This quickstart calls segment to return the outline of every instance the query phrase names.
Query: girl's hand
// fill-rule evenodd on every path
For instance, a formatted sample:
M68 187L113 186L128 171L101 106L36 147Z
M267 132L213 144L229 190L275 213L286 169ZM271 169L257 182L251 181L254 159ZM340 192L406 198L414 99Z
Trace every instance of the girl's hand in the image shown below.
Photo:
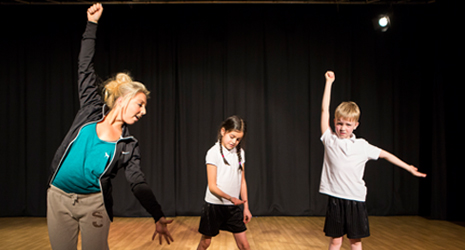
M237 205L241 205L245 203L247 201L243 201L237 198L233 197L231 197L230 200L233 204L237 206Z
M249 209L244 209L243 215L244 217L243 222L246 224L251 221L252 217L252 215Z
M87 15L88 21L96 23L98 23L99 20L103 12L103 6L99 3L97 3L88 8L87 13Z

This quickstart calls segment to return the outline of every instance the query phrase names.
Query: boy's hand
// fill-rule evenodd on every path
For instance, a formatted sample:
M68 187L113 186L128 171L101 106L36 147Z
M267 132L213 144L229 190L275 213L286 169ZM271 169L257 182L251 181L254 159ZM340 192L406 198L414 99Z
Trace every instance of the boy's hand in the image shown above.
M327 71L325 74L325 78L327 82L332 82L330 83L334 82L335 78L335 75L333 71Z
M101 16L103 11L103 6L99 3L97 3L88 8L87 13L87 15L88 21L96 23L98 23L99 20Z
M417 168L412 165L410 165L409 173L410 171L414 176L419 177L426 177L426 174L419 172Z

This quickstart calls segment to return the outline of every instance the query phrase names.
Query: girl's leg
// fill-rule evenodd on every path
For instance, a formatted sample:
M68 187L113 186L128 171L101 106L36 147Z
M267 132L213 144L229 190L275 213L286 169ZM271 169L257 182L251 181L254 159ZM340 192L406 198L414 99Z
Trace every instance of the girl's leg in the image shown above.
M343 237L339 237L335 238L331 238L329 248L329 250L339 250L341 248L343 240Z
M208 248L210 246L212 237L203 235L202 236L198 246L197 250L204 250Z
M362 248L362 244L361 239L349 239L350 241L351 246L351 250L361 250Z
M237 245L240 250L248 250L250 249L250 245L249 244L246 236L246 232L243 232L239 233L235 233L234 236L235 240Z

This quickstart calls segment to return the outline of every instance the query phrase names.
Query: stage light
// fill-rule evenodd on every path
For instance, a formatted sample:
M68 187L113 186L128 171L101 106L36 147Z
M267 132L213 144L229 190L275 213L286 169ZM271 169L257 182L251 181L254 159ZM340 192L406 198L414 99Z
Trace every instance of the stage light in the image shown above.
M387 26L389 21L388 22L388 17L386 16L382 16L384 17L379 18L378 23L380 27L385 27Z
M390 21L390 19L388 15L381 15L373 19L373 23L375 30L380 30L378 31L384 32L388 30L391 24Z

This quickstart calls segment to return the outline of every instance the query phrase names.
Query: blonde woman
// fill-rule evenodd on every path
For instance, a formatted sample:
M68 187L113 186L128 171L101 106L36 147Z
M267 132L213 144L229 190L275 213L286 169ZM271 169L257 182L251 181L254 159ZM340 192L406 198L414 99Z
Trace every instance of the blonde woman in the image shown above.
M87 11L88 20L85 32L82 37L81 48L78 61L78 83L80 108L71 127L57 151L51 164L52 172L47 193L47 221L50 241L53 249L76 249L80 231L82 240L82 249L108 249L108 236L110 224L113 218L111 179L115 177L119 169L123 170L135 196L155 220L155 230L152 241L158 233L161 245L163 237L168 244L173 240L166 226L173 220L167 220L151 189L146 182L140 167L140 155L138 141L128 132L128 126L140 120L146 112L146 105L149 92L143 84L132 80L128 74L120 73L114 78L107 81L104 87L103 99L99 94L96 84L97 79L93 66L93 59L98 23L103 11L103 5L94 3Z

